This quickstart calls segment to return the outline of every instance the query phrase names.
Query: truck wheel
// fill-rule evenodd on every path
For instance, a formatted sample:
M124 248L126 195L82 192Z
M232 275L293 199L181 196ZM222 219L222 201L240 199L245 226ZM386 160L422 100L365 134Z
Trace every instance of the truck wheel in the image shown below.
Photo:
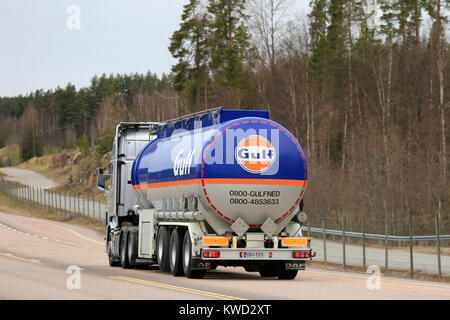
M157 262L160 270L164 272L169 272L170 270L169 257L169 251L170 239L168 227L164 226L160 226L157 238Z
M128 261L131 266L135 266L136 263L135 262L137 258L137 250L138 252L137 244L137 240L136 233L131 232L130 231L128 235L127 248L127 253Z
M126 269L130 268L127 251L128 251L127 238L128 238L126 233L123 233L121 237L120 256L120 263L122 268Z
M285 280L290 280L295 279L296 275L297 277L298 270L290 270L280 269L277 271L277 275L278 279Z
M183 233L181 229L173 229L170 242L170 253L169 257L170 267L171 273L175 276L179 276L183 275L182 257L183 237Z
M277 267L272 264L268 263L267 264L263 264L259 266L259 273L261 277L276 277L277 275L276 268Z
M108 252L108 256L109 264L111 267L116 267L120 266L120 262L117 258L116 259L112 253L111 245L111 241L108 241L107 247L108 249L107 254Z
M192 256L192 244L190 235L189 231L186 231L184 236L183 245L182 259L183 263L183 271L187 278L202 278L205 276L206 270L194 270L192 269L193 265Z

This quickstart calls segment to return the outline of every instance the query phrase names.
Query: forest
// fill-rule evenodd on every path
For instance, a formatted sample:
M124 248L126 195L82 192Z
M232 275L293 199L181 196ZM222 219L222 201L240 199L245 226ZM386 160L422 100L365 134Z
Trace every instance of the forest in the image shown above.
M94 76L89 86L77 89L74 85L12 97L0 97L0 147L11 144L19 144L21 160L67 148L77 147L81 142L95 145L102 141L111 141L115 124L120 121L162 121L192 112L216 107L269 110L271 118L288 128L298 139L306 155L309 169L308 189L305 195L305 210L310 214L312 224L319 225L321 215L338 225L342 215L349 217L350 228L358 226L363 215L374 232L385 232L384 220L389 219L389 233L406 235L408 216L413 215L417 224L416 233L428 231L435 213L449 217L448 140L450 74L448 21L450 0L311 0L309 14L293 10L293 0L186 0L179 28L172 35L168 49L177 62L166 74L159 77L153 73L122 75L117 74Z

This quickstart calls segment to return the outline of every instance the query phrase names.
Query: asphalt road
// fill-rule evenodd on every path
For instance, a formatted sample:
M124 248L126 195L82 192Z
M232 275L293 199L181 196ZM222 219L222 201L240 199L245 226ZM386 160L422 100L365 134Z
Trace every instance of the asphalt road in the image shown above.
M204 279L189 279L160 272L156 267L144 270L115 268L109 267L104 249L103 237L94 231L80 226L4 213L0 213L0 299L194 299L214 299L225 300L248 299L301 299L450 299L450 284L407 280L385 277L381 277L379 287L371 290L367 285L369 275L330 271L313 268L300 272L295 280L261 279L257 273L248 273L240 268L219 268L208 273ZM74 270L75 266L80 267L78 283L75 277L77 271L68 273L67 269ZM373 285L378 282L368 281Z
M17 168L5 167L4 168L0 168L0 172L6 175L6 180L17 182L30 186L38 188L42 188L47 189L55 187L58 185L57 183L43 175L31 170L21 169Z

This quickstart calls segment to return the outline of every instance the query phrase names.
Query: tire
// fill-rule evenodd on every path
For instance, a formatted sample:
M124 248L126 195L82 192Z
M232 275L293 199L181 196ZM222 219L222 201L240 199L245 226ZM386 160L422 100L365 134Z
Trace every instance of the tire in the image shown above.
M113 256L111 248L111 241L108 241L107 247L108 259L110 267L116 267L120 266L120 261L118 259Z
M137 234L133 232L129 232L128 234L127 249L127 253L128 261L131 266L135 266L136 264L135 262L137 258L138 250L138 243Z
M277 271L277 275L278 279L283 280L294 280L298 273L298 270L290 270L280 269Z
M183 265L182 259L183 237L183 233L182 229L174 229L171 235L169 260L171 273L175 276L180 276L184 275Z
M182 257L182 261L183 269L184 273L187 278L202 278L206 275L206 270L194 270L192 269L193 265L192 256L192 244L189 231L186 231L184 235L183 244Z
M170 272L169 253L170 237L168 227L164 226L161 226L158 233L157 240L156 254L157 258L157 262L160 270L164 272Z
M127 246L128 240L128 234L126 233L122 233L121 239L120 252L120 263L122 268L125 269L129 269L130 267L128 256L127 251L128 253L128 244Z
M263 264L259 266L259 273L261 277L277 277L277 273L276 268L277 267L272 264L268 263L267 264Z

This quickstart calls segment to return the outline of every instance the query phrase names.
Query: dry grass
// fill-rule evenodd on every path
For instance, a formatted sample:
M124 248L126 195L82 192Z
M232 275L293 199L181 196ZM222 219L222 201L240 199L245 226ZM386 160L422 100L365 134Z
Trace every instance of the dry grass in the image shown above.
M16 166L18 168L30 170L35 171L46 176L59 184L64 184L65 180L70 173L71 169L69 166L61 168L51 168L52 161L53 155L45 155L40 157L35 157Z
M0 149L0 163L4 166L13 166L19 163L19 148L17 144L12 144L4 147Z
M45 209L41 208L36 208L22 202L17 201L13 200L1 193L0 194L0 211L13 214L32 217L49 220L63 222L75 225L83 226L96 231L103 235L105 232L105 226L101 226L97 223L90 219L83 217L78 216L73 218L68 218L52 213Z
M90 184L86 183L81 184L77 183L67 184L67 179L72 172L72 165L67 165L61 168L51 168L52 162L54 155L46 155L39 157L35 157L16 166L18 168L30 170L37 172L49 178L60 185L50 190L62 193L66 192L72 195L94 195L97 201L105 202L104 193L99 191ZM70 150L65 150L66 153L76 153L75 148Z

